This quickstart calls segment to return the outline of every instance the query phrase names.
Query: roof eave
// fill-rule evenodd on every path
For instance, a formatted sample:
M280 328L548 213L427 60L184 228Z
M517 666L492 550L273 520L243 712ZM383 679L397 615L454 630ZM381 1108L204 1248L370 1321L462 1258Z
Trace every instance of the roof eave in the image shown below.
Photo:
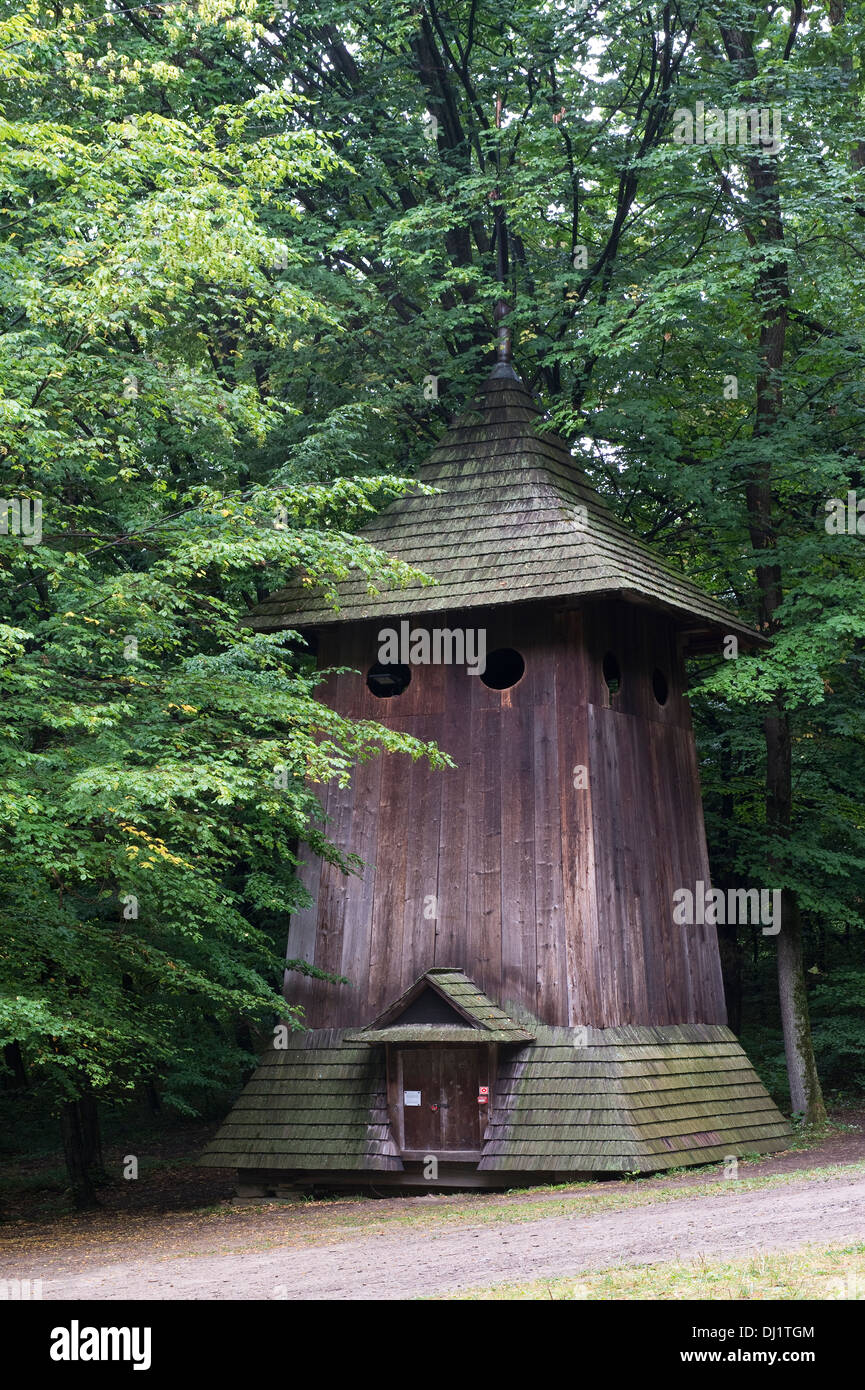
M299 612L249 617L242 625L260 633L295 629L301 632L347 624L388 619L392 621L399 616L431 617L479 608L500 608L545 602L558 605L577 606L587 603L617 599L665 612L675 619L687 637L687 652L695 654L716 649L719 636L734 635L748 647L758 648L769 645L770 639L723 609L716 619L674 602L662 600L634 589L617 587L587 591L567 591L549 596L546 600L537 596L521 599L492 595L459 603L443 599L441 607L418 609L409 596L402 612L377 608L374 601L360 611L347 612L337 609L312 615Z
M397 1024L389 1028L381 1029L366 1029L346 1034L347 1041L374 1046L388 1043L419 1045L423 1044L438 1045L450 1043L454 1044L487 1045L492 1043L524 1045L534 1040L534 1035L524 1030L453 1026L445 1025L408 1025L401 1027Z

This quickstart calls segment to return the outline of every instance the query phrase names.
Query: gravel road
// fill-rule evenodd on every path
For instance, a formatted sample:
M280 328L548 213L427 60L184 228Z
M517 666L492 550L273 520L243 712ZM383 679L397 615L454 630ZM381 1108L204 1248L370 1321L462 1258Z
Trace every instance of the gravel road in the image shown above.
M502 1220L496 1224L464 1225L455 1223L424 1230L408 1225L402 1232L366 1233L314 1246L281 1245L264 1250L161 1255L153 1249L127 1261L58 1272L43 1281L43 1298L59 1299L346 1300L401 1299L505 1282L574 1275L601 1268L710 1257L719 1258L865 1239L865 1176L804 1181L713 1197L690 1197L596 1215L551 1216L529 1221Z

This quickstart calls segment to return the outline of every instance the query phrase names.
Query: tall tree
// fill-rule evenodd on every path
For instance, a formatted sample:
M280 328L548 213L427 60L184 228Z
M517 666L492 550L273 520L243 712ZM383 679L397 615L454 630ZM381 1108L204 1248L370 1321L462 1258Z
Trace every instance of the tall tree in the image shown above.
M387 476L306 486L255 481L251 462L291 409L255 376L261 350L337 324L336 312L292 281L292 253L261 226L258 213L271 199L287 207L294 187L323 179L338 162L324 139L307 131L258 139L253 158L241 139L249 123L284 111L284 96L177 116L154 110L187 82L141 50L135 62L103 40L102 20L57 19L52 13L14 15L0 36L10 94L0 140L5 199L0 218L3 275L0 444L7 490L0 564L5 620L0 627L0 684L3 694L0 1038L34 1089L58 1112L72 1189L80 1206L93 1203L101 1165L95 1100L126 1097L158 1076L166 1098L180 1108L233 1079L248 1057L233 1040L239 1019L258 1036L279 1015L300 1024L280 995L287 916L301 898L295 875L298 842L355 872L329 841L315 785L348 778L354 764L388 750L442 761L436 751L370 723L344 721L313 698L319 678L294 634L264 637L240 630L240 619L259 591L300 565L327 585L355 565L375 583L396 583L409 571L352 537L355 519L406 485ZM129 114L126 79L146 109Z

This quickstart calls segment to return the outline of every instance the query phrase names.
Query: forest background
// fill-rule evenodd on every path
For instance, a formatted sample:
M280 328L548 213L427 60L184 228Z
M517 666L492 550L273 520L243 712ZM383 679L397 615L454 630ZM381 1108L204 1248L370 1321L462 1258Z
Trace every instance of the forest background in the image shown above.
M714 885L784 886L784 929L777 939L740 926L720 929L730 1020L778 1101L807 1118L865 1089L865 755L863 699L865 490L865 148L865 4L677 4L440 0L46 4L0 4L0 489L10 506L1 540L0 1032L5 1143L58 1116L76 1200L93 1201L100 1113L145 1100L155 1111L214 1114L227 1106L278 1013L288 914L301 900L294 867L307 848L334 857L314 789L369 756L439 756L375 725L347 723L317 704L310 662L292 635L252 636L241 617L300 564L327 586L358 564L375 583L398 583L407 573L354 536L362 518L410 485L419 463L489 369L503 262L517 366L603 496L631 528L774 640L758 657L693 662L690 673ZM778 143L682 141L682 110L776 112ZM851 495L852 530L827 525L827 503Z

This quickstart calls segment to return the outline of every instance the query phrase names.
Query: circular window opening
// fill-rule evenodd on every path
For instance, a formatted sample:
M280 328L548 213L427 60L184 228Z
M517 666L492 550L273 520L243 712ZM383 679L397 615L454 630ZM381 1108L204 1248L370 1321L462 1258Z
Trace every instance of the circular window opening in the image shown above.
M409 666L402 664L386 664L378 662L369 668L366 679L367 688L378 698L388 698L401 694L409 685L411 678L411 672Z
M603 676L611 695L617 694L621 686L621 674L618 662L616 658L611 652L607 652L603 660Z
M656 668L653 673L652 680L653 691L656 699L659 705L664 705L668 697L668 683L666 677L660 669Z
M525 662L520 653L514 649L503 648L495 650L487 656L484 670L480 677L481 681L490 689L503 690L514 686L523 676L525 669Z

